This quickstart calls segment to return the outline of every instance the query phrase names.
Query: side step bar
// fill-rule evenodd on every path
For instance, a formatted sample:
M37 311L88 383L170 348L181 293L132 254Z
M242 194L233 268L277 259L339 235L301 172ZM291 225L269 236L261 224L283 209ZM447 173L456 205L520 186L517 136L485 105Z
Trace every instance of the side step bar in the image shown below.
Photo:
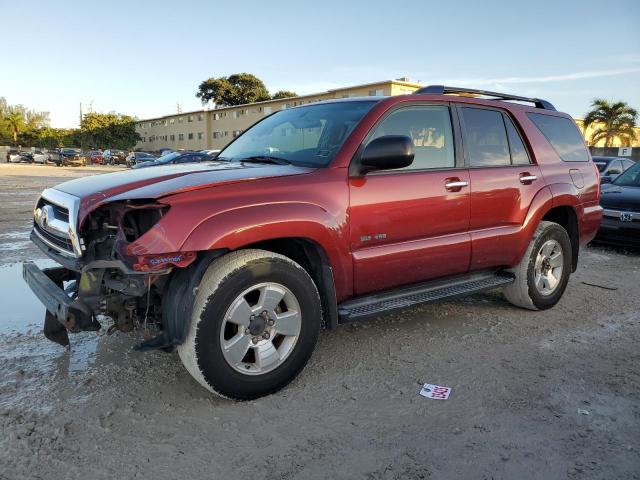
M492 289L506 285L514 281L514 275L504 272L485 272L453 277L446 279L426 282L384 292L360 297L348 300L338 305L339 325L387 313L396 310L404 309L416 305L464 296L483 291Z

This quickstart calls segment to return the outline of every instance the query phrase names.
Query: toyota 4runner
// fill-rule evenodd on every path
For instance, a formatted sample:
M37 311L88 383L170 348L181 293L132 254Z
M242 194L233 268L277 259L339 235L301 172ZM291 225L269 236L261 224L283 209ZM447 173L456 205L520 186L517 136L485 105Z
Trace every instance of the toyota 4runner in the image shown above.
M139 325L155 324L157 335L142 342L138 348L177 351L187 370L204 388L229 398L250 399L277 391L295 378L310 358L320 330L418 304L500 288L512 305L542 311L558 303L577 264L580 246L594 238L601 220L598 172L572 119L543 100L476 90L431 86L405 96L331 100L279 111L260 120L231 143L213 161L120 172L73 180L44 191L34 208L32 241L61 267L40 270L34 263L24 263L23 277L46 307L44 334L48 338L68 346L68 331L99 330L105 317L113 319L110 329L127 331Z

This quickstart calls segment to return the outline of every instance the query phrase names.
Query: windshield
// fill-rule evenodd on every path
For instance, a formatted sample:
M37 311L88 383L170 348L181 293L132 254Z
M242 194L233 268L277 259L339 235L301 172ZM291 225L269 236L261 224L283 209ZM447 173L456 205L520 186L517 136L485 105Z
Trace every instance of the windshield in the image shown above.
M361 119L377 101L350 101L306 106L280 111L266 118L249 129L219 154L218 159L237 161L253 157L270 157L282 159L299 166L322 167L329 164L347 138Z
M637 163L631 167L617 177L612 183L618 186L640 187L640 163Z

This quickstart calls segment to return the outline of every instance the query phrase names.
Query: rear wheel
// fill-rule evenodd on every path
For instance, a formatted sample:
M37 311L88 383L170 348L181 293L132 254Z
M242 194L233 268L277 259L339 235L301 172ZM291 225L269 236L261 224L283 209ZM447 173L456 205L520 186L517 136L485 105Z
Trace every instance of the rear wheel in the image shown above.
M570 276L572 260L572 251L570 239L565 229L556 222L541 221L528 248L519 265L509 270L515 277L515 281L504 289L505 296L510 303L520 307L535 310L551 308L559 301L565 290Z
M315 346L321 322L321 306L318 291L312 279L301 266L284 256L261 250L240 250L214 260L207 270L199 286L192 313L189 332L185 341L178 349L181 360L192 376L207 389L222 396L238 399L253 399L279 390L295 378L309 359Z

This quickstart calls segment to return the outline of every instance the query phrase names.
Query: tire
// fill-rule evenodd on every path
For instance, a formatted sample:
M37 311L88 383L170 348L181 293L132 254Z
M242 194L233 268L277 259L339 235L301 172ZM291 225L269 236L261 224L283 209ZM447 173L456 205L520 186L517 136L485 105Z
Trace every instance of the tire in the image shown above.
M278 391L292 381L305 366L315 347L322 319L320 297L315 284L307 272L298 264L285 256L262 250L251 249L233 252L216 259L211 263L200 282L194 302L187 336L184 343L178 347L179 356L188 371L203 387L221 396L241 400L254 399Z
M553 307L561 298L566 288L571 271L572 259L572 251L571 242L567 232L563 227L556 223L547 221L542 221L536 230L527 250L519 264L512 268L507 270L515 275L515 281L502 290L507 300L514 305L531 310L543 310ZM561 256L557 256L558 251Z

